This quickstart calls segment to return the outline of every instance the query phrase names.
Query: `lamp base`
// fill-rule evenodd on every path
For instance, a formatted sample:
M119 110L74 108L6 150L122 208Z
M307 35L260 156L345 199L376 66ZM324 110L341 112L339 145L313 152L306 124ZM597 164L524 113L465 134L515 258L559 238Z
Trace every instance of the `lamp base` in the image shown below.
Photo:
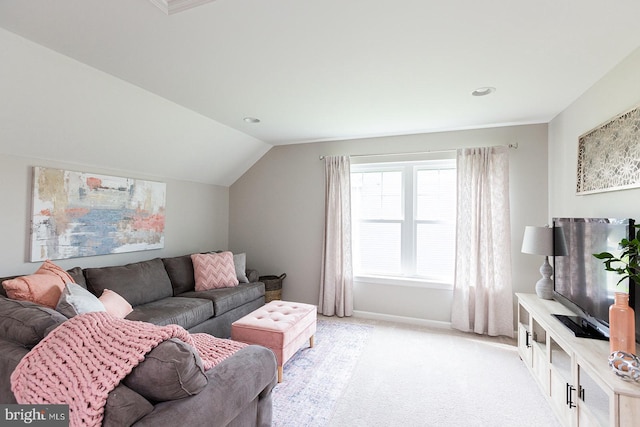
M553 299L553 281L548 278L542 278L537 282L535 287L536 293L538 297L544 299L549 299L547 300Z
M540 272L543 277L536 282L535 288L537 296L543 299L553 299L553 282L550 277L553 273L553 269L548 261L548 257L545 256L544 264L540 268Z

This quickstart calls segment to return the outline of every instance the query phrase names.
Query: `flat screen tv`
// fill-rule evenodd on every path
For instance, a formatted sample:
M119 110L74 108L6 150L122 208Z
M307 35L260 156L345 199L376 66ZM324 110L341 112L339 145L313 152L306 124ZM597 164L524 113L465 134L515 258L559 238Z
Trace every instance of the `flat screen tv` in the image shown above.
M593 254L607 251L616 255L620 253L619 241L623 238L635 238L634 219L590 218L553 218L553 224L556 228L554 235L556 247L558 247L558 239L564 236L566 255L553 257L554 265L554 298L574 312L576 316L556 316L578 336L608 340L609 333L608 310L614 299L615 291L629 290L630 298L630 305L636 311L636 341L640 342L640 298L636 297L638 287L626 280L616 286L621 277L615 273L606 271L602 261L594 257Z

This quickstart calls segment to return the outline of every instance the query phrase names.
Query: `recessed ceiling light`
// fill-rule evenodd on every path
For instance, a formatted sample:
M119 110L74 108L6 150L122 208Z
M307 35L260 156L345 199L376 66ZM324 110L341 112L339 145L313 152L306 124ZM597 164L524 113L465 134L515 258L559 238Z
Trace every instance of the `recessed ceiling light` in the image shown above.
M245 117L243 120L248 123L260 123L260 119L253 117Z
M472 95L477 97L481 96L485 96L495 92L496 88L494 87L481 87L471 92Z

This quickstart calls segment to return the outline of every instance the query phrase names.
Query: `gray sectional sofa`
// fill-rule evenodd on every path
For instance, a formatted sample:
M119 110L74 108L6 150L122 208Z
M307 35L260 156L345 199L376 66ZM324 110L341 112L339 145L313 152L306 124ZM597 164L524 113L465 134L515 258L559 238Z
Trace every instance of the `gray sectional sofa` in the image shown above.
M125 319L144 321L158 325L177 324L194 333L205 332L224 339L230 336L231 323L264 304L265 285L259 281L257 271L247 270L249 282L230 288L195 291L195 282L190 255L161 258L119 266L81 269L77 267L67 271L77 283L99 296L105 288L115 291L129 302L134 309ZM161 401L142 396L126 379L109 394L103 426L148 425L267 426L271 424L271 391L276 383L276 362L272 351L260 346L247 346L205 373L208 381L202 390L187 397ZM16 403L10 388L10 376L21 359L49 332L67 319L55 310L29 302L8 299L0 286L0 387L0 403ZM153 350L158 353L158 361L165 357L161 352L168 348L167 358L171 359L176 344L168 343ZM153 378L149 378L151 389L155 386Z
M73 276L76 282L84 280L84 286L94 294L100 295L104 289L110 289L125 298L133 307L133 311L126 319L145 321L159 325L177 324L192 332L204 332L222 338L230 337L232 322L265 304L265 286L259 280L257 271L249 270L249 283L240 283L237 287L215 289L204 291L195 291L195 282L192 262L190 255L157 259L119 266L84 269L82 277Z

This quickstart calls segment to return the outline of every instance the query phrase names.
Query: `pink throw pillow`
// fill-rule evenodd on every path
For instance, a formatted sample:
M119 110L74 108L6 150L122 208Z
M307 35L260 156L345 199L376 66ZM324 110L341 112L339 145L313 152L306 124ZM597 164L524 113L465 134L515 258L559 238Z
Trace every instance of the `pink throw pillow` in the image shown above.
M133 311L132 306L121 296L115 292L108 289L105 289L99 298L99 299L103 304L107 312L115 317L124 318Z
M204 254L191 254L194 268L195 290L200 291L218 288L233 287L239 284L236 273L232 253L228 251L227 252Z
M35 273L31 275L19 277L1 282L9 298L17 300L24 300L32 302L55 309L62 292L64 290L66 283L75 283L74 279L64 270L49 260L46 260Z

